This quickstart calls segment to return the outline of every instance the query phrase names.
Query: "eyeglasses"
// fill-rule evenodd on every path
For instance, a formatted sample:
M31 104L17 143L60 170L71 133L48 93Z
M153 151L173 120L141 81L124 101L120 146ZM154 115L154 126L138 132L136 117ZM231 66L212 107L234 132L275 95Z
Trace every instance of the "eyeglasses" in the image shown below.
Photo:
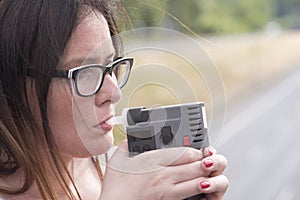
M119 57L112 62L107 65L93 64L86 65L73 68L69 70L55 70L54 77L58 77L72 79L74 87L76 92L79 96L86 97L91 96L95 94L100 90L104 80L105 74L109 74L116 79L118 87L121 88L126 84L133 64L133 58L129 57ZM26 71L27 75L34 77L37 75L35 69L31 68L27 68Z
M82 66L68 70L56 70L54 76L55 77L69 78L73 80L74 87L76 91L79 96L87 97L96 94L100 90L104 80L105 74L109 74L117 80L118 87L121 88L126 84L133 64L133 58L127 57L119 57L111 63L107 65L91 64Z

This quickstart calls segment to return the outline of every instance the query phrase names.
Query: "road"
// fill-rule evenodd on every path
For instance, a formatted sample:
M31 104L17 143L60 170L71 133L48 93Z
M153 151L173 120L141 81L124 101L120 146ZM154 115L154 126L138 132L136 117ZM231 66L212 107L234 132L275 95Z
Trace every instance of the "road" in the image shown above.
M219 152L227 156L228 162L228 167L225 172L230 181L230 186L224 200L300 200L300 95L300 64L299 69L282 78L270 87L250 96L247 100L237 104L228 110L228 116L224 126L222 137L216 146Z

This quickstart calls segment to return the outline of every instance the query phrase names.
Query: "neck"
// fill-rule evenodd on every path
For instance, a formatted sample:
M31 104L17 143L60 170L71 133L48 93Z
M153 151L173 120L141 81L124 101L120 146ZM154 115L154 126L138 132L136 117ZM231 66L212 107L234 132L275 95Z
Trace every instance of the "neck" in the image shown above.
M100 195L101 189L101 182L98 176L97 171L93 162L91 158L73 158L71 159L67 159L66 165L71 176L75 183L77 189L82 199L98 199ZM38 186L34 183L29 190L22 194L13 196L11 195L3 196L4 199L11 200L20 200L31 199L33 200L42 199ZM59 183L55 178L56 177L53 173L49 168L50 173L48 177L52 187L58 197L56 199L68 199L67 196ZM20 181L20 177L22 177L22 170L20 169L3 182L0 178L0 185L6 185L6 183L9 183L9 186L13 184L17 186ZM68 186L71 190L76 197L76 192L75 187L69 179L66 179ZM64 177L67 177L67 173L63 172Z

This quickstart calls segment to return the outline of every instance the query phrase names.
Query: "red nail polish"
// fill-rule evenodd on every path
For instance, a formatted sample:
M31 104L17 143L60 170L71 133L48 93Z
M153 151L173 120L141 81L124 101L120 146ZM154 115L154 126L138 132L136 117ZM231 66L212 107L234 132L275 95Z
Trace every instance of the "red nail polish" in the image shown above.
M202 189L206 189L210 187L210 183L207 181L202 181L201 183L200 181L200 186Z
M209 156L212 156L214 153L212 150L209 150Z
M213 161L210 159L208 159L204 161L203 162L206 168L209 168L213 166Z

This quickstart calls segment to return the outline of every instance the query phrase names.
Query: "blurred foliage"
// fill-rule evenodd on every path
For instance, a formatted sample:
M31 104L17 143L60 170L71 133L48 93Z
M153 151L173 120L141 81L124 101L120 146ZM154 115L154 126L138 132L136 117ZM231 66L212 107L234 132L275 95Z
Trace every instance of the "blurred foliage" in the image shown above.
M194 12L189 12L189 8L184 11L178 8L185 8L184 4L187 1L175 0L171 0L170 3L170 12L177 9L178 16L185 21L183 22L191 25L195 31L200 32L212 32L216 33L239 32L244 32L252 30L256 30L268 21L271 14L271 10L268 6L268 0L263 1L259 0L222 0L214 1L200 0L190 1L190 8L194 7ZM190 16L184 19L185 13L189 13ZM194 13L198 13L196 17L193 17ZM178 3L181 3L182 5L177 7Z
M277 21L285 28L295 28L299 29L300 27L300 1L298 0L272 0L275 1L276 9L277 7L276 12L274 16Z
M128 12L133 24L133 27L145 27L154 26L167 27L183 31L188 27L192 30L198 33L212 33L216 34L221 33L236 33L262 31L270 21L276 21L280 23L281 27L288 28L300 28L300 0L212 0L130 0L122 0L122 2Z

